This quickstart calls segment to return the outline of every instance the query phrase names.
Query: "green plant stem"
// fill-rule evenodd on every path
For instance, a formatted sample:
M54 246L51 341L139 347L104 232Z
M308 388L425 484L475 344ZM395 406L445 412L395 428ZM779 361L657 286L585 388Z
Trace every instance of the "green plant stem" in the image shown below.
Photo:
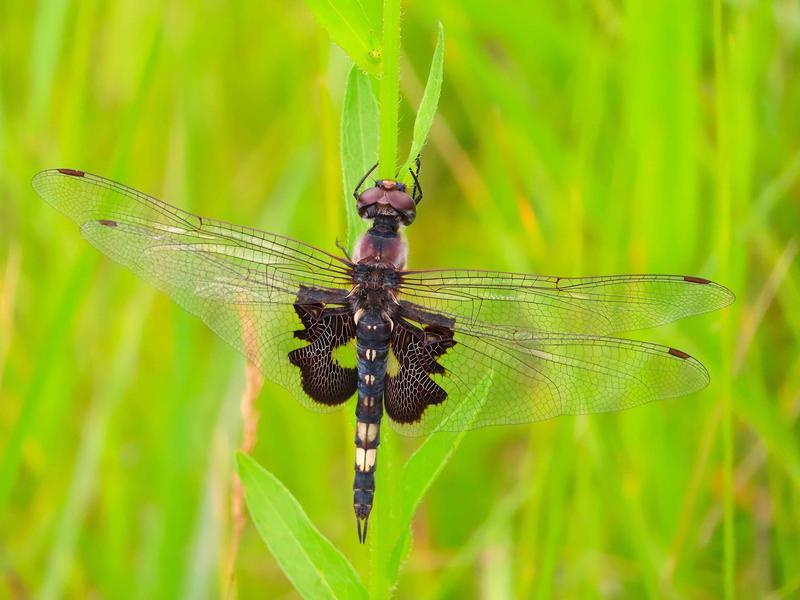
M398 136L399 74L400 36L401 29L400 18L400 0L384 0L383 7L383 32L382 36L383 56L383 69L379 92L380 114L379 176L385 178L394 178L397 158Z
M717 199L720 225L718 242L719 272L723 280L729 281L731 276L729 256L731 208L731 133L729 127L731 116L728 59L725 49L725 35L721 0L716 0L713 5L714 33L714 56L717 92L716 123L719 139L717 153ZM736 544L734 524L734 476L733 472L734 454L732 392L731 386L732 372L730 353L726 351L731 345L730 313L726 310L721 316L722 323L721 336L723 351L723 367L726 374L721 388L722 398L723 503L723 583L724 599L731 600L736 597Z

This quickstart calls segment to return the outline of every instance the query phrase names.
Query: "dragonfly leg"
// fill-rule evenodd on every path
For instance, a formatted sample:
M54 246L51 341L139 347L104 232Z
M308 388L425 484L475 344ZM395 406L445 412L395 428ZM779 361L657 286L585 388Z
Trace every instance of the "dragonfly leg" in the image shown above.
M412 192L412 197L417 205L420 203L423 197L423 191L419 181L419 174L421 166L421 160L420 155L417 155L415 162L416 170L409 168L409 171L414 181L414 184Z
M335 244L342 252L348 260L352 262L352 259L349 253L345 247L337 238Z
M372 172L378 167L377 161L362 178L357 185L353 193L354 198L357 200L359 199L359 191L361 187Z

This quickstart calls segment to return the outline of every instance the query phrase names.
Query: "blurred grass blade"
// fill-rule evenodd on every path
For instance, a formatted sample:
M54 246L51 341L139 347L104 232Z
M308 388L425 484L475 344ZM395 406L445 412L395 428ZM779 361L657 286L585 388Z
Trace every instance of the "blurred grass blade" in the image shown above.
M69 481L68 492L55 521L54 535L41 585L35 596L40 599L61 598L67 595L71 567L79 550L80 535L95 492L101 479L103 450L108 438L115 411L128 393L135 378L135 367L145 327L145 322L155 296L154 290L142 287L121 311L123 320L122 327L106 379L101 381L94 392L85 419L79 447Z
M245 488L246 501L257 530L286 575L299 593L306 598L366 598L366 592L351 564L313 525L297 501L281 482L247 455L239 453L237 457L239 474Z
M400 519L400 533L392 551L389 570L396 580L399 573L400 566L411 548L411 522L418 506L427 491L442 471L462 441L468 427L457 432L439 431L429 436L411 457L403 469L401 486L403 503ZM491 371L472 391L470 398L461 403L447 419L460 419L465 414L469 417L467 422L472 422L480 413L488 396L493 377ZM447 427L447 420L441 423L440 429Z
M784 468L788 477L800 490L800 446L796 435L792 429L797 425L781 414L779 408L773 403L752 401L752 397L758 394L758 390L748 390L742 385L740 389L747 392L738 394L733 399L735 406L736 416L740 418L759 434L761 441L770 451L771 461Z
M348 244L352 245L357 237L363 232L366 226L354 209L354 201L352 193L363 176L376 163L378 152L378 106L368 77L355 66L349 72L344 100L341 128L341 152L345 206L348 222Z
M329 34L333 41L341 47L362 70L374 76L379 75L381 64L381 53L378 34L375 28L375 24L371 23L366 10L361 0L305 0L307 4L320 24Z
M39 2L36 6L33 39L30 56L30 85L28 107L30 114L34 120L42 119L49 104L60 57L62 50L62 43L67 20L69 4L66 0L49 0L44 2Z
M399 177L403 179L403 175L413 163L416 157L420 153L430 131L439 101L443 78L444 40L443 26L440 22L437 42L423 96L416 116L413 133L412 145L407 159L399 171Z

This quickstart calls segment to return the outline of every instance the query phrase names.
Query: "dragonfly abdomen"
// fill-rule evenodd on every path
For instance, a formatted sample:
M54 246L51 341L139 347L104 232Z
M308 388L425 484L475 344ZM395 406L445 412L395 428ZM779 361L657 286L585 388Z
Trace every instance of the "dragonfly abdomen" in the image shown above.
M392 325L378 307L366 307L360 314L356 330L357 365L358 375L358 399L356 409L356 427L355 444L356 448L354 485L354 508L358 526L359 540L363 543L366 538L368 518L372 508L375 489L375 473L377 449L380 442L380 425L383 413L383 396L390 337Z

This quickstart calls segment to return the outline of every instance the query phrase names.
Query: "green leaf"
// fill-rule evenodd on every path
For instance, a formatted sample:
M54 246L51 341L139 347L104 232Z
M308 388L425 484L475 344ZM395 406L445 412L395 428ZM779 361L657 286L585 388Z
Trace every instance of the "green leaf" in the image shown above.
M444 42L443 26L440 22L437 42L423 96L415 119L412 143L408 158L399 171L401 179L411 166L424 145L431 128L438 105L443 78Z
M291 493L277 478L245 454L239 453L237 457L240 477L244 485L247 505L257 530L284 572L299 593L306 598L367 598L366 592L351 564L314 526Z
M374 76L379 76L381 69L381 60L382 56L379 33L375 28L376 21L371 18L361 0L306 0L307 4L322 27L326 29L333 41L341 47L362 70ZM375 10L369 11L374 14Z
M381 178L395 179L398 154L399 102L400 98L399 84L400 72L401 32L402 27L401 14L401 0L383 0L382 31L382 45L383 55L382 74L379 85L380 123L379 150L379 160L378 173Z
M396 580L400 567L411 548L411 522L418 506L427 491L442 471L466 434L467 427L458 432L440 431L446 427L446 420L440 425L439 430L430 435L411 457L403 470L401 484L403 503L400 519L401 533L395 543L388 568ZM469 397L458 406L448 418L461 419L466 415L470 423L479 415L485 403L493 379L491 371L472 391Z
M369 77L354 66L349 73L344 99L341 128L341 153L345 206L348 222L348 242L351 246L357 237L365 230L366 225L354 209L353 191L358 183L377 160L379 119L377 102L372 89Z

